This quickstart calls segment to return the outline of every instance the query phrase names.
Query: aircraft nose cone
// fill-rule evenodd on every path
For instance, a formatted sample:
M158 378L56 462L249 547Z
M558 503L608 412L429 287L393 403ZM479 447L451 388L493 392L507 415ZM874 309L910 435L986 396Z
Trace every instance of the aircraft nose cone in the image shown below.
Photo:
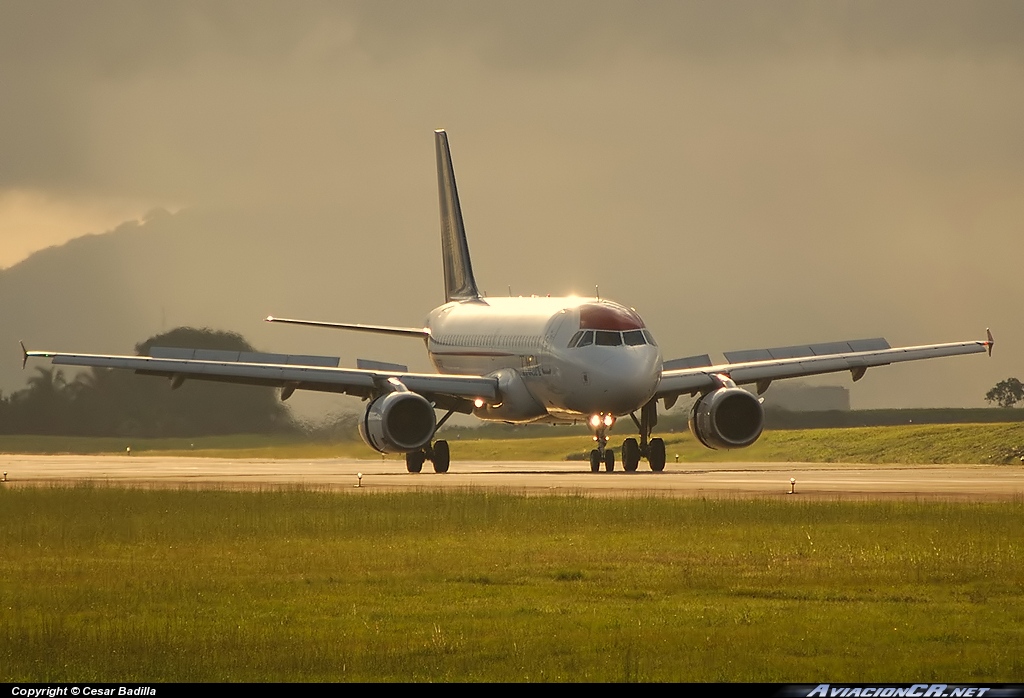
M657 350L628 350L611 356L592 371L589 377L588 412L610 412L621 414L637 410L650 399L656 389L659 378Z

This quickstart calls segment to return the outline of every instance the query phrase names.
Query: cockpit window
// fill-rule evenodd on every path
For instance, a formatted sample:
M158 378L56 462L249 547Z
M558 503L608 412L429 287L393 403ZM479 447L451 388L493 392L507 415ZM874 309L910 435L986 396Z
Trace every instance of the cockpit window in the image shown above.
M646 342L644 334L641 330L633 330L631 331L623 332L624 343L629 346L639 346L645 344Z
M620 332L605 330L582 330L574 334L567 345L571 348L576 348L593 345L602 346L640 346L648 344L657 346L648 330L632 330L624 332Z
M618 346L622 344L622 336L620 332L600 330L596 331L596 339L595 344L599 346Z

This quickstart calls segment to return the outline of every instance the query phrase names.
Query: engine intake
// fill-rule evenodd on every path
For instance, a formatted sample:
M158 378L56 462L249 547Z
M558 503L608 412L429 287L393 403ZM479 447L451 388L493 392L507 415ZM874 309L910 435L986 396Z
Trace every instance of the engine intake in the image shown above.
M764 422L764 414L760 401L752 394L742 389L734 387L722 387L701 397L693 406L689 421L690 430L702 444L711 449L727 449L747 447L754 443L762 433Z
M436 420L433 406L422 396L416 393L407 391L387 393L376 398L368 405L359 429L361 437L369 446L382 453L405 453L415 451L428 444L436 429Z

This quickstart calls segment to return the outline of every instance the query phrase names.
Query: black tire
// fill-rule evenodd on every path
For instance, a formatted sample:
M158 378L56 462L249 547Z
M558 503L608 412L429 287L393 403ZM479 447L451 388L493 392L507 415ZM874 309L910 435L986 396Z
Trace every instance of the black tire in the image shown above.
M640 459L640 455L639 446L637 440L632 438L626 438L623 443L621 453L623 468L626 472L633 472L637 470Z
M432 458L434 471L437 473L447 473L450 463L450 452L448 443L444 440L438 440L433 447L433 456Z
M606 449L604 454L604 458L605 468L607 472L612 472L614 469L615 460L614 451L610 449Z
M425 453L420 449L419 451L410 452L405 454L406 465L409 473L417 473L421 472L423 464L425 460Z
M659 438L655 438L650 441L649 446L648 459L652 471L657 472L663 471L665 467L666 459L665 445L663 439Z
M601 463L600 454L597 449L593 449L590 453L590 462L591 472L595 473L599 472Z

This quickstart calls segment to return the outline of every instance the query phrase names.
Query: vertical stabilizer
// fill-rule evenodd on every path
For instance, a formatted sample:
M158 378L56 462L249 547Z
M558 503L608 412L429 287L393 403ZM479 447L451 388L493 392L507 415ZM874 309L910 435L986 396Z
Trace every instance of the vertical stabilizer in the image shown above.
M435 136L439 193L441 231L446 301L459 300L473 300L481 298L473 274L446 131L437 129Z

